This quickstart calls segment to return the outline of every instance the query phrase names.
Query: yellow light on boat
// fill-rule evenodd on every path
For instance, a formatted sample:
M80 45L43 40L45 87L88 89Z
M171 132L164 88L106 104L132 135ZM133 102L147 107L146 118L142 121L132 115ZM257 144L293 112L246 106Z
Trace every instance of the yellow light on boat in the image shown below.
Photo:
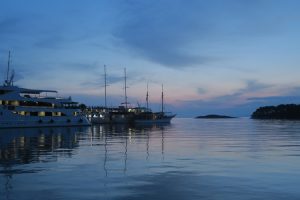
M11 105L15 106L19 106L19 101L13 101L12 100Z
M42 116L41 117L45 116L45 113L46 112L42 111L38 113L38 116Z

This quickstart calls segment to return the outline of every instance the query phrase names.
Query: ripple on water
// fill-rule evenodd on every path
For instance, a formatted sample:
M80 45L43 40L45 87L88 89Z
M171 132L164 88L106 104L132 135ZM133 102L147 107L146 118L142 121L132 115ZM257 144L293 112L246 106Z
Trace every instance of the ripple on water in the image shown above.
M131 127L119 125L115 126L101 126L66 128L62 127L56 128L0 129L0 196L6 199L124 199L293 199L299 199L300 174L299 170L300 162L300 121L283 121L277 120L269 121L245 119L185 119L175 118L170 125L163 126Z

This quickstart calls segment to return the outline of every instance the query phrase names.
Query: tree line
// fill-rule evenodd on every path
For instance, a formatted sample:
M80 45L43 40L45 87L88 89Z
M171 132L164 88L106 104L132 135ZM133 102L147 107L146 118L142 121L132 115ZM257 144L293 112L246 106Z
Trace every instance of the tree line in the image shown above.
M274 106L267 106L258 108L255 112L252 113L251 118L256 119L300 119L300 105L292 104L280 104L282 105Z

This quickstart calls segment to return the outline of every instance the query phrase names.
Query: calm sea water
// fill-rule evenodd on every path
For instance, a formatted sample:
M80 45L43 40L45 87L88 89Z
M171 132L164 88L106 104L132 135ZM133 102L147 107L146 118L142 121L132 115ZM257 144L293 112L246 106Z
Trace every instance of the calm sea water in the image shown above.
M0 199L6 200L61 199L83 200L106 199L200 199L300 199L300 121L263 121L247 119L185 119L175 118L170 125L162 126L135 127L117 126L98 126L75 128L50 128L4 129L0 130Z

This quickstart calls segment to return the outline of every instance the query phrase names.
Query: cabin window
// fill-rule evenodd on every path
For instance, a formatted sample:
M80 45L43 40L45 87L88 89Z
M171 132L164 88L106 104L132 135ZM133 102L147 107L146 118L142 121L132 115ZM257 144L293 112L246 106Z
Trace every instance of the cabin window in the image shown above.
M61 116L61 112L53 112L53 116Z
M0 90L0 95L7 94L5 93L10 93L12 91L10 90Z
M34 116L36 115L30 115L32 114L30 112L20 111L12 111L13 114L17 114L23 116L30 116L28 115Z
M37 106L46 107L52 107L52 104L47 102L37 102Z
M18 114L24 116L25 115L25 111L19 111Z
M38 113L38 116L43 117L45 116L45 112L43 111L42 111Z
M5 102L4 100L4 105L11 105L11 101L6 100Z
M19 101L12 101L11 100L10 105L17 106L19 106L19 104L20 106Z
M32 101L23 101L19 103L21 104L19 105L24 106L36 106L36 103Z
M30 112L30 116L39 116L39 112Z
M45 116L52 116L52 112L45 112Z

